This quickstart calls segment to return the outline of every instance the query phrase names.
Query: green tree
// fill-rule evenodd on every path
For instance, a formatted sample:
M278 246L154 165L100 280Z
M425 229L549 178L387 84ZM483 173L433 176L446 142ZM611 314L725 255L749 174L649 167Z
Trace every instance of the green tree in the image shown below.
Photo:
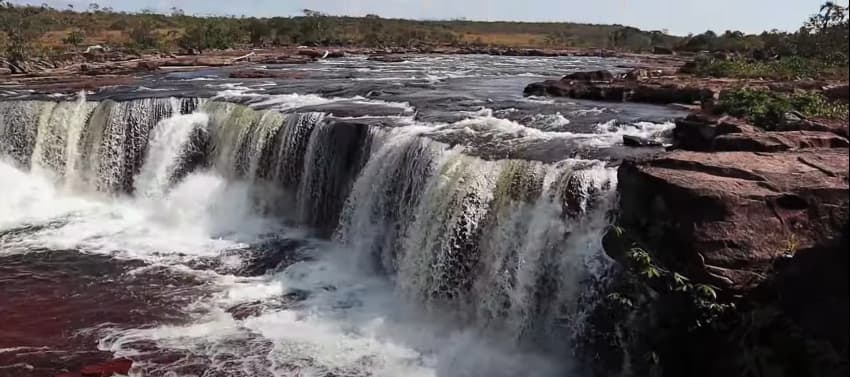
M157 49L160 45L159 40L155 32L155 25L148 17L139 17L134 20L128 31L129 36L131 40L130 47L141 50L152 49Z
M79 29L73 30L62 40L64 44L72 46L76 49L83 43L86 37L85 33Z
M272 35L272 29L268 22L264 20L260 20L255 18L253 18L248 21L246 28L248 33L249 38L249 42L255 47L259 47L263 45L265 41L271 39Z

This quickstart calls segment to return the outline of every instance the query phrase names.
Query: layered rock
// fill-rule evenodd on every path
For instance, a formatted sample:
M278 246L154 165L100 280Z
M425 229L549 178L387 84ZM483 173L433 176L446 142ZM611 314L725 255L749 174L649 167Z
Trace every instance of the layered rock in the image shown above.
M609 71L595 71L591 72L577 72L568 75L559 80L550 80L529 84L524 91L524 95L564 97L579 99L620 102L636 102L658 104L687 103L710 101L714 99L718 92L715 88L707 86L699 86L677 80L649 79L650 72L634 72L626 74L625 78L616 78Z
M848 158L846 149L817 149L773 154L750 152L726 152L706 153L683 151L672 152L660 158L643 162L624 162L619 172L620 211L619 223L641 239L665 264L694 278L733 292L753 288L765 279L775 260L798 249L817 247L839 233L848 215Z
M776 152L791 150L813 148L848 148L847 125L841 121L812 120L804 119L787 122L776 126L780 131L768 131L755 127L740 119L726 116L721 117L697 113L677 120L674 132L674 148L695 151L731 151Z

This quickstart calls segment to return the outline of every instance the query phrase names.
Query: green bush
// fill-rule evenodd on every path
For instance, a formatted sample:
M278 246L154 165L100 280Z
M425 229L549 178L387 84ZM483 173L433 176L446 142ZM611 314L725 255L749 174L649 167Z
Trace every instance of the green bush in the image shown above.
M765 90L749 89L740 89L722 92L717 107L718 112L724 113L734 116L749 119L757 126L767 129L776 129L785 119L787 113L797 112L807 117L823 117L835 119L848 119L848 106L844 104L831 102L818 92L796 92L788 94L774 92Z
M84 41L86 37L85 33L79 29L75 29L68 34L68 36L63 39L63 43L67 45L73 46L75 48L79 47Z
M762 79L788 80L807 79L848 79L848 67L845 65L828 63L820 60L793 56L771 61L749 61L741 59L719 59L708 57L698 57L684 72L703 77Z

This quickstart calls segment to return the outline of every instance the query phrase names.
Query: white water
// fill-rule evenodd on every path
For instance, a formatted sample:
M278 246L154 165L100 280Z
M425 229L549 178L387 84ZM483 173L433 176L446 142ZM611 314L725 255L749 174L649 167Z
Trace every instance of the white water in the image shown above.
M358 270L353 251L317 240L316 260L297 264L281 272L258 278L243 278L187 269L182 263L204 256L219 256L223 251L244 248L270 232L299 238L298 232L281 228L274 221L252 213L250 187L239 182L229 183L215 173L194 173L156 202L141 198L90 197L55 188L52 181L0 162L0 189L9 194L0 198L0 231L24 224L43 224L57 220L61 223L16 239L3 239L3 253L21 253L39 249L72 250L145 260L151 263L168 266L208 281L215 293L211 299L199 299L190 310L202 313L189 324L130 330L105 329L101 348L142 361L146 353L134 347L142 341L154 341L160 349L180 350L212 360L229 355L234 359L227 363L210 362L210 367L227 376L288 376L296 369L301 376L323 376L332 371L348 371L352 375L389 376L562 376L563 366L534 354L517 351L510 342L452 323L451 316L419 314L415 305L399 297L387 279ZM237 320L223 310L236 304L271 299L294 289L311 292L310 298L290 309L273 309L253 318ZM141 361L134 376L158 375L141 372L150 366ZM160 368L179 370L181 361Z
M168 375L198 359L221 376L432 376L447 377L508 376L559 377L571 375L567 348L521 347L523 338L539 339L566 325L580 326L582 282L596 274L599 241L615 175L600 162L567 160L553 166L532 162L482 160L420 137L427 127L408 127L387 131L372 131L372 156L353 184L335 243L307 238L306 231L282 226L293 219L267 217L258 207L257 178L259 159L285 118L229 104L209 104L206 114L178 115L161 121L153 127L144 162L134 180L139 196L105 195L59 184L38 168L25 172L7 162L0 163L0 212L0 254L78 251L140 260L197 277L212 292L185 309L192 317L186 324L127 329L100 327L102 348L136 360L135 376ZM198 259L217 259L235 272L255 245L278 239L301 239L310 258L261 277L239 277L207 269L192 269ZM174 186L170 179L193 130L206 125L212 137L211 169L193 172ZM484 114L483 126L475 119L459 122L453 127L520 137L547 137L545 132ZM337 172L309 158L302 162L301 212L311 209L312 183ZM150 362L150 341L160 350L173 350L194 356L162 366ZM339 151L320 137L311 137L304 153L311 158L325 158ZM283 156L307 128L298 117L273 153ZM254 315L237 320L227 309L259 301L264 308ZM539 291L538 280L554 278L555 295ZM283 294L308 291L304 301L281 303ZM571 183L579 198L573 203L565 192ZM112 117L95 124L120 128ZM102 130L89 137L100 147ZM315 134L321 136L330 126L320 123ZM377 273L373 262L379 262L388 275ZM603 204L596 209L587 203L593 197ZM2 232L17 228L30 228L7 236ZM548 314L534 312L537 306L550 308ZM302 119L320 121L321 115Z
M171 183L171 178L175 171L181 155L190 141L193 131L197 129L206 129L209 119L208 115L200 113L185 115L178 115L161 121L154 127L148 149L147 158L134 182L135 194L139 196L156 198L163 194Z

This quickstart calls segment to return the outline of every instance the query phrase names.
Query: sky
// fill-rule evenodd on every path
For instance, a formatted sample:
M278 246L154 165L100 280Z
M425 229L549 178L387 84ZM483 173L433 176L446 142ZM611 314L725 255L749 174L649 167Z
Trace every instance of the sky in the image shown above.
M751 34L773 29L788 31L797 30L809 15L816 12L825 0L564 0L311 0L241 0L233 1L211 0L96 0L99 5L125 11L138 11L144 9L165 12L176 6L191 14L207 15L286 16L298 15L302 9L311 9L334 15L362 16L368 14L375 14L386 17L417 19L450 19L528 21L574 22L629 25L648 30L667 30L673 34L682 35L710 30L720 33L726 30L740 30ZM93 0L12 0L13 3L47 4L60 9L72 4L78 9L85 9ZM846 7L848 0L836 1Z

